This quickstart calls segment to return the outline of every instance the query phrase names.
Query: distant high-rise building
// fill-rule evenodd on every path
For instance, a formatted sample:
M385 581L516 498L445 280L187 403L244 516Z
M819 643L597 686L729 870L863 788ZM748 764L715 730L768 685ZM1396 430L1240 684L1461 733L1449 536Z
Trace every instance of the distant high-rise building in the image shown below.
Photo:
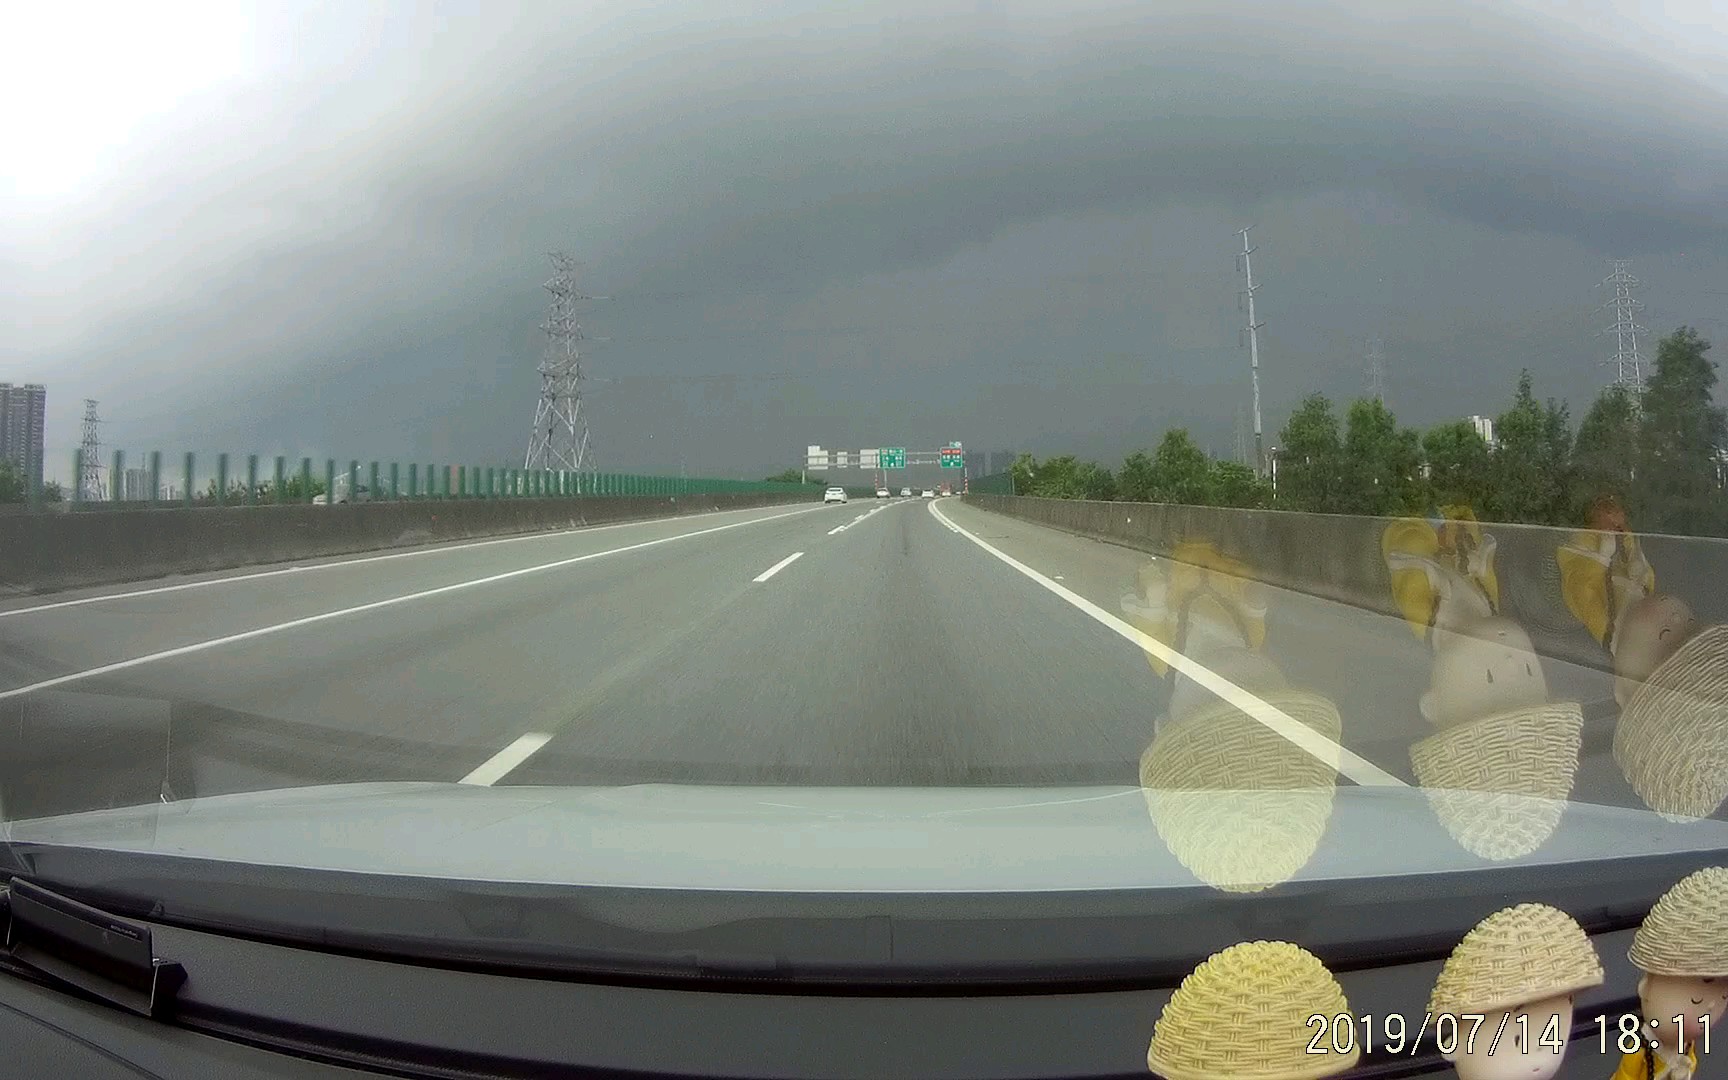
M151 485L151 474L148 468L129 467L124 470L122 480L122 499L126 501L146 501L154 496Z
M39 384L14 385L8 382L0 382L0 458L11 463L29 485L40 486L43 474L44 444L45 388Z
M1471 415L1467 420L1474 429L1491 448L1496 446L1493 420L1488 417L1477 415Z

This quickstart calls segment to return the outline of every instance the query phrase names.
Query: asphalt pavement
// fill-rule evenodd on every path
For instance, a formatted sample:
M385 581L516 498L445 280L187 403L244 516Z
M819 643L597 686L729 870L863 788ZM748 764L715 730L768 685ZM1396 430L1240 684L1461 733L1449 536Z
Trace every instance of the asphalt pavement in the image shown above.
M897 499L726 512L125 586L0 604L0 809L13 818L195 795L353 781L424 780L498 784L1131 785L1169 693L1119 614L1148 556L946 500ZM1348 606L1273 589L1264 650L1292 685L1332 699L1343 718L1341 783L1410 783L1409 745L1430 731L1417 708L1432 658L1400 621ZM1607 757L1606 742L1587 733L1575 799L1638 806ZM1601 673L1547 663L1554 695L1594 703L1609 693Z

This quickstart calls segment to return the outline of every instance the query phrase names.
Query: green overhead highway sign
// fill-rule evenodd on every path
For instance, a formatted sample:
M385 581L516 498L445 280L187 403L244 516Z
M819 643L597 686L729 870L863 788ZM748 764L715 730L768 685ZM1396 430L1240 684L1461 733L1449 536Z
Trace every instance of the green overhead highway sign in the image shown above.
M959 447L944 447L939 452L939 467L944 468L963 469L965 464L964 451Z
M902 469L906 468L905 455L905 447L883 448L878 451L878 467L882 469Z

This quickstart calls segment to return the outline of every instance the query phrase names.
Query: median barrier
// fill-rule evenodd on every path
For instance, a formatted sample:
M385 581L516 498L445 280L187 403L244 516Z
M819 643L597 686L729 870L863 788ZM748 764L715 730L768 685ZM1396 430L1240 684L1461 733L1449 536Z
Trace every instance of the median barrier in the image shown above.
M1182 541L1206 540L1249 567L1267 584L1398 618L1381 542L1390 518L1164 504L1049 499L991 494L967 494L964 501L981 508L1169 558ZM1610 667L1608 653L1571 613L1562 597L1556 551L1582 531L1578 529L1484 522L1481 530L1495 539L1501 612L1522 624L1540 655L1604 670ZM1722 584L1728 561L1728 539L1638 534L1638 541L1655 574L1657 592L1674 594L1686 601L1702 624L1728 623L1728 592Z
M297 504L238 507L197 506L67 513L25 513L0 516L0 593L26 594L400 548L426 544L576 528L596 524L818 501L820 488L811 493L741 493L399 501L326 505Z

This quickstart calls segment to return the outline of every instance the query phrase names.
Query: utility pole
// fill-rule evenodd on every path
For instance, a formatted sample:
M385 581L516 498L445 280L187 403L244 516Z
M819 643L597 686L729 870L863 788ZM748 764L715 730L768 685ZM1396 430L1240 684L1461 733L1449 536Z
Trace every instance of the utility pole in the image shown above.
M1616 347L1612 358L1601 362L1616 368L1615 384L1628 390L1636 405L1644 386L1643 367L1637 340L1638 333L1648 333L1647 329L1636 322L1636 316L1645 306L1632 296L1632 291L1641 287L1641 282L1629 272L1630 260L1613 260L1614 273L1599 283L1599 287L1612 286L1615 295L1601 306L1614 309L1615 323L1602 333L1615 335Z
M563 470L579 473L578 483L586 490L587 478L580 475L596 472L587 419L582 407L583 376L579 344L585 337L575 315L578 302L589 299L576 289L577 263L567 253L550 254L554 274L543 286L550 295L547 319L541 328L546 336L545 350L538 369L541 376L541 388L523 468Z
M1244 245L1239 255L1240 265L1246 280L1246 288L1242 294L1246 299L1247 324L1246 329L1251 362L1253 423L1255 450L1254 467L1257 475L1264 475L1265 469L1259 383L1258 331L1264 324L1257 322L1255 316L1255 293L1257 289L1252 278L1251 255L1255 249L1249 243L1250 226L1239 230Z
M83 501L99 501L104 498L99 431L98 402L94 399L85 399L85 411L82 419L80 476L76 479Z
M1366 396L1375 400L1384 406L1386 399L1385 381L1386 377L1385 360L1381 340L1376 337L1369 341L1365 362L1365 376Z
M1247 443L1247 430L1243 408L1239 405L1235 412L1235 459L1240 465L1250 465Z

